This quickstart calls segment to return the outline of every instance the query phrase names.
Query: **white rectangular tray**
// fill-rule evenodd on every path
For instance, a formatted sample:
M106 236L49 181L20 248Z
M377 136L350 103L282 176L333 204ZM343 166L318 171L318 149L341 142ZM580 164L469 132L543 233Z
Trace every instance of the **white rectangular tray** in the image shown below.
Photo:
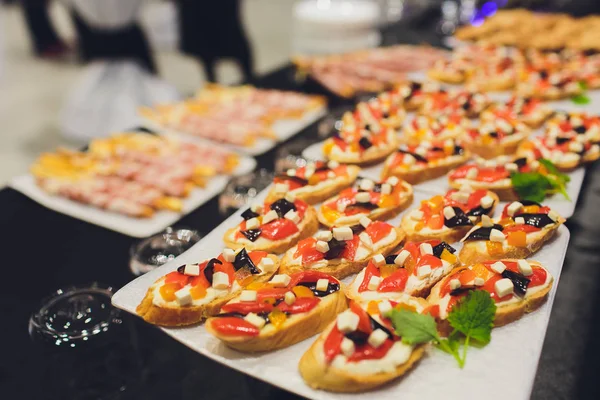
M27 174L12 179L9 186L27 196L47 208L96 225L134 237L146 237L161 231L179 220L185 215L208 201L223 191L230 177L224 175L218 175L209 180L206 187L192 190L190 196L183 201L183 209L181 213L169 211L159 211L149 218L135 218L80 203L58 196L53 196L44 191L37 185L33 176ZM240 156L240 163L232 174L239 175L251 172L256 166L256 162L252 157Z
M351 399L364 398L416 400L439 398L441 392L446 399L475 398L485 392L485 398L491 400L510 400L528 399L533 385L555 294L569 239L569 230L563 226L558 231L557 236L532 258L543 263L556 279L547 302L540 309L512 324L493 330L491 343L483 349L470 348L466 365L462 371L451 356L431 348L426 357L406 376L374 391L356 395L331 393L313 390L304 383L298 372L297 364L301 356L314 341L314 337L285 349L263 354L244 354L228 348L215 338L207 333L203 325L181 328L162 328L166 333L195 351L232 368L304 397L315 399ZM189 250L173 261L132 281L116 293L112 299L113 305L134 314L147 289L155 280L184 263L195 262L212 257L224 247L222 237L226 230L240 222L241 209L225 221ZM416 189L413 206L431 195ZM388 222L398 225L403 213ZM265 191L258 196L259 201L267 195ZM351 277L344 280L349 283Z
M327 111L327 107L323 106L305 113L302 118L296 119L282 119L275 122L272 127L277 139L273 140L262 138L257 139L253 146L249 147L238 146L219 142L219 144L244 154L255 156L261 155L275 147L279 143L287 140L325 115ZM186 138L193 141L214 143L208 139L180 132L167 128L148 119L140 117L141 124L147 128L162 134L168 134Z

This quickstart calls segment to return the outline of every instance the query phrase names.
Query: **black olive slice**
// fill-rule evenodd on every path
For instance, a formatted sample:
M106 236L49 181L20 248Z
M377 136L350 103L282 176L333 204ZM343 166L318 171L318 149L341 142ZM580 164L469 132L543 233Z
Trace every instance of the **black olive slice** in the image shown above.
M473 225L470 219L464 213L462 209L458 207L452 207L455 213L455 215L453 218L449 219L444 218L444 225L450 228Z
M502 272L502 277L507 278L511 280L513 284L515 293L523 297L526 293L530 280L521 274L507 269Z
M308 180L295 176L290 176L283 174L278 174L276 177L279 179L284 180L288 180L293 181L304 186L308 185Z
M262 230L258 228L259 229L244 230L240 232L246 237L246 238L252 242L256 241L260 236L262 232Z
M204 270L204 274L207 280L211 285L213 281L214 269L214 265L217 264L222 264L222 262L215 258L211 258L208 262Z
M490 234L492 229L496 229L502 231L503 229L504 228L500 225L496 224L495 223L493 227L480 227L469 234L469 236L464 240L466 241L477 240L489 240Z
M519 214L514 217L522 217L524 220L526 225L530 225L538 228L542 228L548 225L555 224L555 221L550 218L547 214L536 214L522 213L524 214Z
M455 145L454 150L453 156L454 155L462 155L464 152L464 148L458 145Z
M572 138L564 137L557 137L556 140L557 145L561 145L565 143L570 141L571 139Z
M359 141L359 145L364 149L367 149L373 146L372 145L371 141L365 137L362 137Z
M285 214L291 210L292 210L296 211L296 207L294 203L290 202L287 200L282 198L277 200L270 205L270 209L276 211L279 217L279 218L283 218Z
M539 207L541 207L541 204L537 202L530 200L520 200L521 204L523 204L523 206L530 206L535 205Z
M353 234L357 235L358 234L362 232L366 229L363 225L359 224L358 224L350 227L353 232Z
M513 161L513 163L514 163L520 168L524 167L527 163L527 158L523 157L524 158L519 158Z
M320 297L324 297L336 292L340 290L340 284L336 283L329 282L328 287L326 291L320 291L316 289L316 282L302 282L297 284L299 285L297 286L304 286L308 288L312 291L315 296Z
M252 274L260 274L261 271L256 267L251 259L248 254L245 248L241 248L243 249L237 253L234 260L233 264L235 272L244 267L248 268Z
M344 241L339 241L334 238L333 238L328 242L329 248L329 250L325 253L324 257L326 260L330 260L340 258L341 255L346 247L346 242Z
M392 334L387 327L384 326L377 321L370 315L369 316L369 317L372 329L374 330L379 329L383 330L388 336L391 339L393 339L393 335Z
M250 209L248 209L242 213L241 216L244 220L248 220L259 216L259 214L255 212L254 212Z
M365 202L367 203L360 203L350 204L346 207L346 211L347 210L355 208L362 208L370 210L373 210L378 208L378 205L370 202Z
M473 208L466 214L469 216L471 216L478 217L483 215L488 214L492 207L488 208L484 208L480 205L478 206Z
M477 287L473 285L469 285L467 286L462 286L456 289L453 289L450 293L451 296L457 296L463 294L472 290L476 290L478 288Z
M368 340L369 334L361 331L355 330L357 331L350 332L345 334L345 337L351 340L351 341L357 345L362 345L366 344Z
M446 250L453 254L456 252L456 249L451 246L447 243L442 241L441 243L435 246L434 245L432 249L433 251L433 255L438 258L440 258L443 251L444 250Z
M402 149L398 149L397 151L404 154L408 154L414 157L417 161L424 162L428 163L427 159L420 155L415 153L413 153L407 150Z
M581 126L578 126L573 129L576 133L581 134L587 133L586 132L587 130L585 126L583 125L579 125Z
M385 257L385 261L387 265L393 265L395 264L395 260L398 255L399 254L393 254Z

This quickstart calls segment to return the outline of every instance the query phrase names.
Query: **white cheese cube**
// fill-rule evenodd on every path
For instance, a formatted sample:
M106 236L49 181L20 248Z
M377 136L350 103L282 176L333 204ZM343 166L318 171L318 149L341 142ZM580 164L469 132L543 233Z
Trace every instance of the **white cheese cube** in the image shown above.
M474 285L477 286L483 286L485 282L483 278L477 277L474 280Z
M259 261L258 268L263 272L271 272L275 270L275 263L271 258L267 257L263 257L260 262Z
M503 263L499 261L491 265L490 268L495 272L499 274L502 274L506 269L506 265Z
M386 264L385 257L381 254L377 254L373 256L372 260L375 265L376 266L378 267Z
M496 229L492 229L490 233L490 237L489 240L493 242L503 242L505 239L505 237L502 231Z
M367 248L371 248L373 247L373 243L370 236L365 232L363 232L359 234L359 238L362 244L364 244Z
M445 219L449 220L455 217L456 215L455 211L454 210L451 206L446 206L445 208L444 206L443 212Z
M389 184L385 183L381 185L381 194L384 195L388 195L392 193L392 186Z
M411 154L404 154L403 160L403 164L410 166L415 164L416 160Z
M366 203L370 202L370 194L367 192L358 192L355 196L356 201L359 203Z
M523 217L516 217L514 220L516 225L524 225L525 223L525 221Z
M555 211L554 210L550 210L549 214L548 212L548 217L554 221L555 222L556 222L560 219L560 215Z
M514 216L523 206L523 204L517 201L515 201L508 206L507 211L508 216Z
M466 193L462 191L460 191L452 193L451 198L453 200L464 204L468 203L468 202L470 195L469 193Z
M493 222L489 216L484 214L481 219L482 227L491 227L494 225Z
M257 297L257 292L254 290L243 290L240 295L240 301L247 302L252 302L256 301Z
M359 186L361 190L370 191L372 191L374 188L375 184L372 180L368 179L362 179Z
M298 224L300 220L300 218L298 214L295 210L289 210L283 217L295 223L296 224Z
M287 200L289 202L294 203L296 200L296 195L292 192L288 192L285 196L285 200Z
M470 194L474 191L472 187L467 183L463 183L465 184L462 184L458 191L462 193L469 194Z
M229 248L225 248L222 253L223 257L226 262L228 262L232 263L235 259L236 254L235 250Z
M288 192L289 190L289 185L285 183L276 183L274 187L274 192L278 194L284 194Z
M353 233L350 227L341 227L337 228L333 228L333 237L337 240L352 240L353 236Z
M198 264L186 264L184 268L184 273L185 275L194 276L199 276L200 272L200 268Z
M487 195L483 197L482 197L480 201L480 204L482 208L487 209L491 208L493 206L494 200L491 196Z
M347 205L345 202L338 202L336 207L338 211L343 213L346 209Z
M419 221L423 219L424 214L423 211L419 210L412 210L410 214L410 218L415 221Z
M505 165L506 170L510 173L515 172L519 171L517 170L519 169L517 164L512 162Z
M328 168L333 169L338 168L340 164L339 163L339 162L332 160L327 163Z
M260 329L265 326L266 322L266 320L255 313L248 313L243 319L256 327Z
M261 213L263 210L263 204L259 203L255 203L250 207L251 211L255 212L256 213Z
M359 321L359 316L349 310L347 310L342 313L338 315L336 323L339 331L344 334L346 333L353 332L357 329Z
M391 312L393 308L390 302L386 300L382 300L378 305L378 308L381 315L385 317L386 316Z
M382 280L382 277L372 276L368 284L368 290L375 291L376 291L378 287Z
M327 291L329 284L329 280L327 279L321 278L323 279L318 279L316 283L316 290L324 292Z
M305 179L309 179L313 174L314 176L315 171L314 167L311 167L307 166L305 170Z
M291 177L297 176L296 175L296 169L288 169L286 172L287 175Z
M368 342L372 347L377 348L379 347L387 340L388 336L386 332L381 329L376 329L369 335Z
M322 253L325 253L329 251L329 247L328 242L319 240L319 241L316 242L316 250Z
M255 229L259 228L260 224L260 222L257 217L249 219L246 222L246 229L249 230Z
M428 265L423 265L417 269L417 277L421 279L426 277L430 275L432 271L430 266Z
M372 222L371 219L366 216L362 216L359 221L360 224L365 228L367 228L370 224Z
M461 287L461 283L459 279L451 279L449 283L451 289L453 290L457 289Z
M328 242L332 239L333 235L332 235L331 231L319 231L315 236L317 240L322 241Z
M503 278L495 282L494 289L497 295L501 298L508 295L513 293L514 287L514 286L511 280L507 278Z
M578 142L571 142L569 145L569 151L577 153L580 153L584 148L582 144Z
M286 292L284 296L284 300L286 304L291 305L295 302L296 298L296 297L294 293L290 291L291 292Z
M411 254L410 252L406 250L402 250L396 257L394 260L394 262L396 265L403 266L406 260Z
M290 283L291 279L290 275L284 274L277 274L271 279L270 284L274 287L285 287Z
M190 305L193 301L193 299L190 293L190 289L186 287L184 287L174 293L177 303L181 306Z
M533 274L533 270L530 264L525 260L522 259L517 261L517 264L518 268L522 275L527 276L529 276Z
M477 168L470 168L467 173L465 177L466 177L466 179L472 180L476 179L478 175L478 171Z
M336 177L336 176L335 172L331 171L328 171L327 174L327 178L330 179L335 179Z
M393 175L386 180L386 182L393 186L395 186L399 183L399 179Z
M355 346L353 341L347 338L344 338L341 343L340 348L341 351L344 356L349 357L355 352Z
M266 213L263 217L262 222L264 224L266 224L275 220L279 218L279 217L276 211L274 210L270 210L270 211Z
M213 275L213 279L212 286L213 288L221 290L230 288L229 287L229 277L227 273L221 272L215 272Z
M420 253L423 255L429 254L429 255L433 254L433 252L432 245L429 243L422 243L419 245Z
M425 157L427 153L427 149L421 146L420 146L416 148L414 152L419 155L423 157Z

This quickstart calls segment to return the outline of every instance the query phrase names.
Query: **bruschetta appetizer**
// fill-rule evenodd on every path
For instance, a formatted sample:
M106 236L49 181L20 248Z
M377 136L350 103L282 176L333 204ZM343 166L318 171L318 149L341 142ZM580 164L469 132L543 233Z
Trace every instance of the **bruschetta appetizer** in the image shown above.
M419 112L421 114L432 116L452 115L457 114L472 118L477 118L491 103L490 97L480 92L473 92L475 91L461 89L452 91L442 92L428 96Z
M586 113L569 113L560 111L555 113L551 119L547 121L545 136L560 140L564 138L577 138L577 141L584 143L588 142L594 144L600 142L600 117L595 115L590 115Z
M156 281L148 290L144 298L136 310L137 314L149 323L165 326L181 326L194 324L218 313L221 307L239 294L244 287L254 282L267 282L279 267L279 259L275 256L262 251L253 251L247 252L244 248L237 252L231 249L226 249L219 256L198 264L186 264Z
M583 90L579 84L578 77L576 73L564 70L559 70L551 71L544 69L535 69L527 68L523 74L522 79L517 85L516 90L517 95L524 97L532 97L548 101L557 100L574 96L581 94Z
M406 295L421 297L425 297L436 283L453 269L459 265L458 258L453 254L457 251L445 242L438 240L428 240L419 242L407 242L399 252L384 257L382 254L375 255L347 288L346 294L348 298L360 301L397 298Z
M583 137L578 136L574 137L559 137L555 138L546 136L547 137L536 137L521 144L518 149L517 154L524 157L535 159L544 158L550 160L559 170L567 172L571 171L584 164L596 161L600 156L600 147L598 143L592 143L588 141Z
M438 195L421 202L420 206L403 217L400 228L406 233L408 241L418 241L432 239L439 239L449 243L457 242L480 220L483 215L491 216L499 200L497 194L484 189L474 189L466 185L458 189L451 189L444 196Z
M302 200L296 199L294 193L289 193L275 201L254 205L241 214L243 221L237 226L228 230L225 234L223 240L228 247L235 249L244 247L248 250L261 250L276 254L284 252L300 240L313 235L318 229L318 221L315 209Z
M510 57L503 57L497 59L489 60L475 68L469 78L467 87L472 90L484 92L509 90L515 87L517 81L519 69L514 60Z
M396 335L389 316L392 309L408 309L422 314L427 308L426 300L413 298L405 300L389 300L359 304L352 301L349 309L338 315L337 319L324 331L300 359L299 370L304 380L310 387L334 392L362 392L375 388L402 376L410 370L424 354L425 345L409 345L402 342L402 338Z
M527 139L530 133L530 129L523 123L518 122L514 120L498 119L494 119L496 120L484 122L481 126L467 130L467 132L462 142L466 149L472 153L486 159L489 159L504 155L513 155L520 143Z
M403 107L409 111L415 111L419 109L430 95L441 92L445 92L445 90L441 88L439 84L431 81L421 82L413 81L409 81L400 85L392 91L390 93L392 97L398 97Z
M437 61L436 61L432 68L428 70L428 77L431 79L450 84L461 84L465 83L472 72L473 64L467 60L461 59L452 59L450 60L442 59Z
M340 282L329 275L316 271L305 271L290 275L275 275L269 282L252 285L222 307L220 313L206 320L206 330L230 347L243 352L260 352L277 350L294 344L323 331L336 317L339 313L347 309L347 303Z
M284 196L288 193L295 195L296 198L304 201L309 204L314 204L322 201L334 195L343 189L353 184L359 174L360 168L356 166L341 165L336 162L327 162L318 161L306 163L308 165L295 169L288 169L285 174L276 175L274 179L274 184L267 198L267 201L273 201Z
M360 223L361 217L367 217L373 220L386 220L392 218L408 207L413 201L413 190L411 185L395 177L391 177L386 180L378 183L366 178L361 179L355 187L342 190L339 195L325 201L317 211L318 219L322 224L329 227L338 226L352 226Z
M281 272L289 274L305 270L318 270L340 279L355 273L365 267L373 255L380 253L386 255L392 252L403 240L405 235L401 230L381 221L371 221L366 217L362 217L361 224L351 227L336 227L329 231L319 231L315 237L304 239L286 253L281 262Z
M382 174L382 180L391 176L395 176L413 184L433 179L442 176L452 169L468 161L470 154L462 145L458 144L452 139L447 139L443 141L423 141L419 145L409 144L400 145L397 151L388 157L384 164Z
M500 218L493 220L486 216L482 217L482 221L468 232L462 240L463 246L459 254L460 261L465 264L472 264L480 261L507 258L527 258L537 251L549 240L553 237L556 231L565 220L556 212L548 207L529 201L515 201L506 205Z
M465 135L466 128L470 127L470 121L460 114L453 114L451 115L443 115L439 117L432 117L421 115L414 118L405 126L402 132L403 136L401 140L408 143L414 143L418 144L422 141L442 141L448 139L455 139Z
M484 121L492 121L499 118L506 120L516 120L522 122L531 128L539 128L553 113L552 109L547 106L538 99L529 97L522 97L514 96L505 103L498 103L491 106L481 113L481 119Z
M450 333L451 329L447 319L449 313L462 297L472 290L483 290L488 292L492 299L496 303L495 326L502 326L519 319L525 314L533 311L540 307L546 300L553 283L553 276L537 261L509 258L505 258L498 260L489 260L469 264L456 269L433 288L427 300L431 305L429 313L437 319L439 330L446 335Z

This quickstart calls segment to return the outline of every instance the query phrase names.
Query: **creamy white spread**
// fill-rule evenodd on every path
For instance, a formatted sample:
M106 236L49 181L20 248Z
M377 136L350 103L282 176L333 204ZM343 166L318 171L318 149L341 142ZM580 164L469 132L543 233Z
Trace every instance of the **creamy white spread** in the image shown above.
M396 341L391 347L385 356L380 359L363 360L350 362L347 359L344 355L337 355L333 360L331 364L332 367L350 372L354 374L363 375L369 375L386 372L389 373L394 372L398 366L407 362L411 355L414 347L403 343L400 341Z

